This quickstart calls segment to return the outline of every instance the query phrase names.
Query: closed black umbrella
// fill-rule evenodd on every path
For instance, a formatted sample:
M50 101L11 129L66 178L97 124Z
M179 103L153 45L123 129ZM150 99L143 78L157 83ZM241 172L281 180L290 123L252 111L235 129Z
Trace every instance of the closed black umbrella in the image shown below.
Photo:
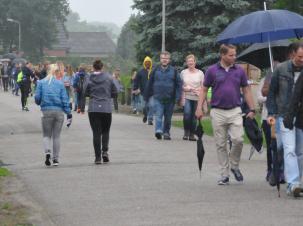
M280 196L280 171L279 156L279 152L277 146L276 134L275 129L275 125L274 122L271 126L271 148L273 156L272 160L273 162L273 169L274 183L270 185L274 186L276 185L278 193L279 198Z
M203 126L202 128L201 120L199 120L197 125L196 130L195 132L198 138L197 141L197 151L198 165L200 173L200 179L201 177L201 173L203 160L204 158L205 152L203 144L202 137L204 133Z

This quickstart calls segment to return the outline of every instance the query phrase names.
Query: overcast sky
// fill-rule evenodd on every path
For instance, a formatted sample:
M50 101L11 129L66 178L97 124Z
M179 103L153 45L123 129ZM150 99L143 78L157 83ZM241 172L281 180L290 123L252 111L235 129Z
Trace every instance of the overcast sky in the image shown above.
M129 18L132 13L131 7L133 3L133 0L69 0L70 4L70 8L74 11L79 13L81 20L85 20L89 22L95 21L104 22L112 22L116 24L121 27Z

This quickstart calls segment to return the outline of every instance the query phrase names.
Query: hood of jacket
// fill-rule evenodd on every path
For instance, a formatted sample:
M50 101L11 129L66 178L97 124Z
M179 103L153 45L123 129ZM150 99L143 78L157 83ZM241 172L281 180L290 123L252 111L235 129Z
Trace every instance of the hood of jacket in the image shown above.
M90 77L90 81L95 84L98 84L103 82L109 78L110 76L109 74L102 72L95 72L91 74Z
M148 56L146 56L143 62L143 67L146 71L147 70L145 64L146 62L150 62L150 69L148 73L148 79L149 79L151 71L152 71L152 59Z

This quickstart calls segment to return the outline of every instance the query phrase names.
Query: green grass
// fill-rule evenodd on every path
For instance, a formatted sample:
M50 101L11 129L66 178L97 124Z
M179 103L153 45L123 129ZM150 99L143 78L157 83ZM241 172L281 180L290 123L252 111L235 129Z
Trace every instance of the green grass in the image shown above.
M202 120L202 124L204 131L205 134L209 136L213 136L213 130L212 126L211 121L209 118L206 118ZM177 121L174 121L172 122L173 126L180 127L178 128L183 128L183 121L181 120ZM244 136L244 143L246 144L250 144L250 143L245 133ZM256 115L256 119L260 127L261 117L260 115ZM266 147L264 135L263 133L263 143L264 147Z
M8 169L0 167L0 177L4 177L12 175L11 174L11 173Z

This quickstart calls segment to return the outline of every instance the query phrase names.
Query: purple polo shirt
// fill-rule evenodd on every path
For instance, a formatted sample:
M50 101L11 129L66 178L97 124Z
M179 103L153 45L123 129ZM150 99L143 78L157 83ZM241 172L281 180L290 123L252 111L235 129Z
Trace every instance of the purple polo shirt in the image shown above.
M214 108L227 109L231 109L236 107L241 106L240 92L240 88L248 85L247 77L243 69L238 65L234 65L229 68L228 72L218 63L209 67L205 75L205 79L203 85L206 87L212 87L212 91L211 106Z

